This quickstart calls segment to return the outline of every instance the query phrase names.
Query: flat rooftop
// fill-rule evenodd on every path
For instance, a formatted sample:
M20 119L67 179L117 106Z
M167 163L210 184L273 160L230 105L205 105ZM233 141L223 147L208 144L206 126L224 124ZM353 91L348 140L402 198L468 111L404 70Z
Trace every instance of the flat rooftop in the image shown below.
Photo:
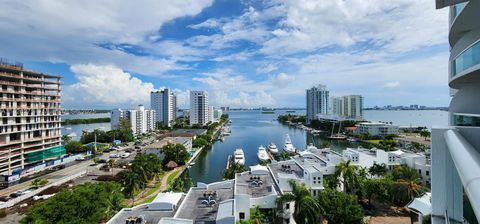
M277 180L279 179L279 175L277 175L281 173L286 174L291 174L295 175L300 178L303 178L304 174L303 175L303 170L293 159L291 160L278 162L269 164L268 167L270 168L271 172Z
M252 198L261 197L274 194L279 191L275 182L271 174L261 175L255 175L250 172L245 172L236 174L235 191L236 194L246 194L251 195Z
M207 130L205 129L178 129L171 132L169 133L173 136L197 136L206 133Z
M125 224L127 219L129 218L140 217L144 218L147 224L157 224L162 218L167 217L171 217L175 214L175 210L169 211L152 211L148 210L148 204L144 204L131 208L125 208L123 209L119 212L111 219L106 223L109 224Z
M215 223L218 209L220 202L234 198L233 180L225 181L209 184L206 188L200 187L191 188L175 216L175 218L187 219L192 220L196 223ZM207 203L210 202L210 205Z

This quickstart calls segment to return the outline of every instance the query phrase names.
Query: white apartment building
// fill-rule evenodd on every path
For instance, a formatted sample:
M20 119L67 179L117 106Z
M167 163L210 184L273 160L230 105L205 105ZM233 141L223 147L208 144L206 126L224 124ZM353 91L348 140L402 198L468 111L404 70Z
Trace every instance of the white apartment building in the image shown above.
M3 178L0 181L11 182L18 179L22 175L29 173L34 166L41 165L48 166L46 162L60 157L66 153L65 149L61 144L61 98L60 79L63 77L59 75L51 75L24 69L22 64L13 64L0 60L0 108L1 112L0 129L0 174Z
M125 111L119 108L111 111L111 120L110 118L111 128L113 130L118 128L122 119L127 119L127 117L128 111Z
M208 113L209 118L208 122L215 122L214 117L214 108L215 107L211 106L209 108L209 115Z
M398 136L399 132L399 128L398 126L384 123L368 122L362 122L358 124L357 123L357 128L356 130L357 134L367 134L371 136L384 136L393 134Z
M480 221L480 112L480 105L479 101L480 91L480 22L480 0L436 0L437 8L449 7L450 16L449 21L449 37L450 51L448 84L452 98L449 106L450 126L432 127L432 143L431 147L432 163L432 223L464 223L464 217L466 222L471 223ZM474 217L465 214L475 214L477 220L468 220ZM464 207L464 203L470 203L471 206ZM468 201L463 200L468 197Z
M323 188L323 175L332 175L335 167L340 161L340 156L329 150L322 150L310 147L302 154L286 161L273 162L266 166L257 165L250 167L250 171L236 174L234 180L227 180L208 184L200 183L190 189L186 195L175 195L170 201L168 193L162 193L151 203L136 206L130 209L123 209L112 218L106 224L124 223L126 219L133 217L149 217L152 223L167 224L206 223L218 223L233 224L241 220L250 220L250 209L257 206L261 209L277 209L276 199L279 195L293 191L288 182L292 180L301 183L305 183L310 190L312 195L316 196ZM282 215L283 223L295 223L293 216L296 202L282 204L284 211ZM153 211L161 205L165 210Z
M165 89L151 93L150 97L151 109L155 111L156 115L156 121L161 122L164 126L169 127L173 126L176 118L177 104L176 100L176 96L170 89L166 88Z
M318 113L319 114L326 114L328 113L329 101L329 91L328 91L326 86L324 85L320 85L316 86L306 90L306 97L307 119L307 123L310 123L310 121L315 119Z
M385 164L388 169L392 170L394 166L401 165L405 165L417 171L421 177L423 184L431 184L431 167L429 162L424 154L416 153L409 152L400 150L392 151L388 152L380 149L348 148L342 151L343 159L351 162L351 164L366 168L369 168L375 164Z
M190 125L194 125L197 124L202 125L206 125L209 121L210 118L209 113L210 109L208 103L208 93L205 91L190 91Z
M213 112L213 122L219 122L221 118L221 117L223 114L223 110L219 109L214 109Z
M132 131L134 135L142 134L155 129L156 121L155 110L145 110L144 105L138 105L137 109L129 110L115 109L111 111L111 125L112 129L117 128L120 123L122 119L128 120L131 126Z
M332 114L335 115L346 118L350 119L354 119L361 120L363 117L363 97L360 95L346 95L348 96L336 97L332 97L331 101L332 103Z

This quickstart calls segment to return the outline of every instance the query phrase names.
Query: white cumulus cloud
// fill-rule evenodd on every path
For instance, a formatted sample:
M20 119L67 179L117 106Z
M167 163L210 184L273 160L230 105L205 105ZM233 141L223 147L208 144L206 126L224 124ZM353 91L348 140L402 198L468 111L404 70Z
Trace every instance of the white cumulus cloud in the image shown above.
M67 104L83 105L81 103L94 104L100 107L104 108L121 107L132 108L139 104L147 104L149 100L151 91L155 90L153 84L148 82L144 82L119 68L111 65L78 64L72 66L70 68L79 82L66 87L65 100Z

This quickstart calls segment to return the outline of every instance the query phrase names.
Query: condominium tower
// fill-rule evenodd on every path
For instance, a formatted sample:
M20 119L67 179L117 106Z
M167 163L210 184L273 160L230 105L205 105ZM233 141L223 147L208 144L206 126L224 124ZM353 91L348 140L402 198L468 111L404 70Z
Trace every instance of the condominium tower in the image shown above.
M24 69L21 64L9 64L0 60L0 107L1 111L0 136L0 175L7 177L14 174L27 173L26 169L58 157L65 154L65 149L61 144L60 82L61 76L45 74Z
M324 85L320 85L316 86L306 90L306 96L307 118L307 123L310 123L310 121L316 119L316 115L319 114L327 114L328 112L329 98L329 91L328 91L326 86Z
M154 92L151 92L151 96L150 101L152 110L155 110L156 116L156 121L161 122L164 126L168 127L172 127L175 121L176 115L176 95L169 89L167 88L162 90Z
M155 129L156 118L154 110L145 110L144 105L139 105L136 109L130 110L115 109L111 111L111 128L113 129L118 128L118 126L122 120L127 120L130 124L132 132L136 135L145 133Z
M480 17L480 0L436 0L437 8L449 7L450 14L449 39L450 48L449 71L449 82L450 92L452 97L449 108L450 125L445 127L432 127L432 183L431 187L432 193L432 223L476 223L480 217L480 109ZM473 214L477 217L475 221Z
M363 97L360 95L346 95L348 96L336 97L332 97L331 101L332 103L332 114L337 115L341 117L352 119L362 119L363 115Z
M194 125L197 124L202 125L206 125L209 121L210 118L209 113L210 115L210 109L208 105L208 93L205 91L190 91L190 125Z

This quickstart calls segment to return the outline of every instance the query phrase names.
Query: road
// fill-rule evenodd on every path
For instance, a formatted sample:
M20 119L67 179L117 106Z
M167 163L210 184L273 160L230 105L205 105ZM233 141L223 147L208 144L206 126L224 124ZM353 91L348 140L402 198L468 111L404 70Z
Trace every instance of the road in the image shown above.
M29 180L9 187L5 189L0 190L0 196L7 196L17 191L21 190L25 190L31 187L31 183L36 179L44 179L48 180L48 183L53 183L63 178L64 177L78 173L82 171L87 170L87 174L91 169L98 169L97 167L89 166L93 163L93 159L88 159L90 160L83 161L79 163L74 165L68 166L66 168L33 178ZM133 148L133 143L128 143L128 146L122 147L120 151L115 152L113 151L108 153L104 153L96 158L102 159L109 160L109 154L122 154L125 149L129 148ZM135 149L127 159L115 159L118 160L132 160L136 154ZM156 137L151 137L143 140L142 142L149 142L153 141Z
M37 177L32 179L9 187L5 189L0 190L0 196L7 196L14 192L27 189L31 187L31 183L36 179L44 179L48 180L48 183L52 183L67 176L75 174L87 169L92 164L92 160L87 160L79 163L54 172L49 173L45 175ZM101 159L108 159L108 154L103 154L105 155L100 156Z

